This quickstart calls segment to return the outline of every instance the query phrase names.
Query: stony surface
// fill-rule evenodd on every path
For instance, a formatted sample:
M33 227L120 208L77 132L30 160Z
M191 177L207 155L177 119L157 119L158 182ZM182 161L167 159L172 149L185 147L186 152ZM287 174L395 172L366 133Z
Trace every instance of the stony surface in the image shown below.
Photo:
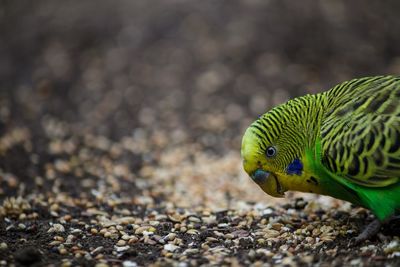
M85 3L71 1L62 6L51 1L27 4L10 1L1 4L0 81L0 266L209 266L398 266L400 262L399 221L385 227L377 237L355 247L348 247L349 242L374 218L368 211L331 198L289 193L286 199L274 199L266 196L241 169L240 138L247 125L261 113L293 96L321 91L341 80L362 75L400 72L399 1L379 2L349 1L263 1L253 0L231 1L133 1Z

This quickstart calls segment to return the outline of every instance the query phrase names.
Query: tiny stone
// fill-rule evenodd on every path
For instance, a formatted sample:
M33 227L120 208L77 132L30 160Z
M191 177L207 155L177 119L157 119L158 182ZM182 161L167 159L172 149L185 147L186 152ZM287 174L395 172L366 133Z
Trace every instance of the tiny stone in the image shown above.
M107 238L111 237L111 232L105 232L104 235L105 238Z
M219 240L217 238L211 237L207 237L206 240L208 242L212 242L210 243L214 242L218 242Z
M67 240L68 240L72 241L76 239L76 236L75 236L71 234L67 236Z
M234 237L234 235L230 233L227 234L226 233L224 237L227 239L233 239Z
M98 247L91 252L92 255L95 255L101 252L104 248L103 246L100 246Z
M385 254L389 254L391 253L400 251L400 242L396 241L398 240L394 240L390 242L384 249Z
M165 245L164 246L164 250L168 251L173 252L180 247L172 244L167 244Z
M145 244L154 245L157 243L157 242L148 237L145 237L144 242Z
M65 248L61 248L60 250L59 248L59 253L62 255L64 255L68 253L68 252Z
M125 216L127 217L124 217L117 219L117 223L124 225L129 225L135 223L135 219L136 221L135 217L129 216Z
M104 228L102 229L101 229L99 233L103 235L108 231L106 230L108 229Z
M59 224L55 223L57 224L53 224L51 228L48 228L50 229L46 232L50 233L57 232L57 233L61 232L65 232L65 229L63 225Z
M150 221L150 225L153 226L157 226L161 223L158 221Z
M54 235L54 240L55 240L59 241L64 242L65 238L64 240L64 237L57 235L55 237Z
M129 246L125 246L121 247L120 246L116 246L114 247L117 252L121 252L125 251L129 249Z
M192 216L190 218L189 216L189 221L199 223L201 223L201 220L199 218Z
M186 249L183 253L184 255L191 254L191 255L199 253L199 249L194 248L192 249Z
M312 229L312 236L315 237L320 235L321 234L321 230L317 228L316 227L313 231Z
M169 252L165 254L165 257L168 258L172 258L174 254L170 252Z
M124 240L119 240L116 245L120 247L121 247L126 245L126 241Z
M101 254L99 254L96 256L95 257L96 260L99 260L104 258L104 255L100 253Z
M142 226L140 227L135 230L135 234L143 234L143 232L148 231L149 231L150 227L151 226Z
M58 211L59 209L59 205L56 203L55 203L51 205L50 208L51 211Z
M213 233L218 237L223 237L224 235L224 234L218 231L214 231Z
M51 246L57 246L61 244L61 242L59 241L53 241L48 244Z
M193 235L197 235L198 233L198 231L194 229L190 229L185 233Z
M124 241L128 241L131 237L130 236L125 234L126 235L122 235L121 239L126 240Z
M265 231L264 238L274 238L279 236L281 234L278 231L270 229L268 229Z
M174 233L170 233L164 238L167 240L172 241L176 238L176 234Z
M168 215L168 218L173 222L177 222L175 223L183 221L182 215L181 217L179 214L171 214L173 215Z
M3 242L1 243L0 244L0 250L6 250L8 247L7 243Z
M268 257L272 257L276 255L272 252L266 249L260 249L262 248L256 250L256 254L260 255L264 255Z
M126 260L128 261L124 261L122 264L123 267L137 267L137 263L132 261Z
M130 238L128 242L128 244L132 244L138 242L139 238L135 236L134 236Z
M59 266L64 267L71 267L72 265L72 263L68 261L63 261L61 265Z
M279 231L280 231L283 225L279 223L275 223L273 224L272 225L272 229Z
M261 239L257 239L257 243L260 245L264 245L266 243L265 239L259 238Z
M205 243L201 244L201 248L204 250L209 250L210 248L210 247L207 243L206 241Z
M248 254L248 256L250 259L254 259L256 255L256 253L254 249L251 249Z

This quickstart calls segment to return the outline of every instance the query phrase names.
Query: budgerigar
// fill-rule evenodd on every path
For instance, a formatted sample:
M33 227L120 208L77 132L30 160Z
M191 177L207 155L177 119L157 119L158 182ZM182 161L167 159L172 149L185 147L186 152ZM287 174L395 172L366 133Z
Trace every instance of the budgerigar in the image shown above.
M355 79L344 82L325 92L296 98L274 108L257 119L246 131L243 137L241 152L245 171L269 195L283 198L285 191L299 191L327 195L359 205L371 210L377 218L355 239L356 243L366 240L379 231L381 225L400 213L400 77L390 76L378 76Z

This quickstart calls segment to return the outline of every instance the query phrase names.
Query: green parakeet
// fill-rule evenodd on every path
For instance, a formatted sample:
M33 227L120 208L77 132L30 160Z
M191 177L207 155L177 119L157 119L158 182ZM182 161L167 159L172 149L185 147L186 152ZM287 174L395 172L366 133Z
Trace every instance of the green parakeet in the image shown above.
M327 195L359 205L371 210L378 219L369 225L364 232L356 238L356 242L360 242L379 232L381 224L400 212L400 77L390 76L378 76L350 80L342 83L325 92L296 98L274 108L260 117L250 125L243 136L241 152L245 171L269 195L282 198L286 191L299 191Z

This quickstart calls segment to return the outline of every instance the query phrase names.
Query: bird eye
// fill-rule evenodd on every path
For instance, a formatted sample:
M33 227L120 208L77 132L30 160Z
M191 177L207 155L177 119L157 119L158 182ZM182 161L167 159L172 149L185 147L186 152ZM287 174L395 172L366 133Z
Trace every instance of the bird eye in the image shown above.
M266 156L268 157L272 157L276 155L276 148L272 146L271 146L267 148L266 151Z

